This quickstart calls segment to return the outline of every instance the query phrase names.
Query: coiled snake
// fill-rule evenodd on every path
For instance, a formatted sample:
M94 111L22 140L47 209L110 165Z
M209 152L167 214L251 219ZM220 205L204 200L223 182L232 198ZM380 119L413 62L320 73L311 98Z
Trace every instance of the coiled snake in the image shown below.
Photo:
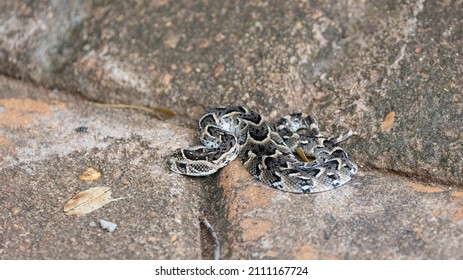
M241 106L229 106L212 109L199 120L198 134L203 146L197 146L184 149L178 149L166 160L172 171L177 173L192 176L204 176L213 174L233 160L238 156L245 167L252 175L264 183L279 190L296 193L314 193L334 189L348 182L357 171L357 166L345 151L336 144L355 134L351 131L335 137L321 136L316 120L307 114L295 113L280 119L272 125L264 121L258 113ZM312 162L306 158L313 158Z

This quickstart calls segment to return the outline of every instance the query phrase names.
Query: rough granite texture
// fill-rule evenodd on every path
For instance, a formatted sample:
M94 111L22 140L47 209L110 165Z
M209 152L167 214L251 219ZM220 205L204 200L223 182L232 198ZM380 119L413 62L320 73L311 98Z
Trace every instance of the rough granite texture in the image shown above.
M206 201L200 182L168 172L164 162L165 155L171 151L177 143L187 144L191 135L184 129L158 121L151 116L130 111L98 108L93 104L71 95L35 87L13 80L0 77L0 84L0 148L0 198L1 202L0 227L1 236L0 255L3 259L201 259L200 215ZM124 198L108 204L95 212L79 217L67 216L62 207L77 193L97 186L111 187L113 198ZM102 173L102 177L94 181L81 181L78 176L90 166ZM118 227L114 233L108 233L97 225L100 218L116 223ZM80 126L89 127L86 133L75 131Z
M463 125L463 58L463 1L249 1L53 1L7 1L0 2L0 73L10 78L0 78L0 197L4 211L0 214L1 258L210 258L210 238L199 220L205 215L218 232L223 246L222 258L462 258L463 246ZM318 195L291 195L268 189L250 178L238 162L209 178L187 178L170 173L163 161L171 150L193 144L195 122L210 106L241 104L257 110L269 121L292 111L307 111L317 118L322 131L329 134L354 129L360 134L344 145L360 167L360 174L352 182L338 190ZM61 206L76 193L98 184L114 187L114 196L129 198L114 202L87 216L75 218L64 215ZM169 107L178 114L173 120L161 121L139 111L97 108L91 101ZM104 172L100 182L86 183L77 179L88 164ZM88 224L101 218L118 223L118 229L110 234ZM73 129L83 125L89 126L89 133L78 133Z

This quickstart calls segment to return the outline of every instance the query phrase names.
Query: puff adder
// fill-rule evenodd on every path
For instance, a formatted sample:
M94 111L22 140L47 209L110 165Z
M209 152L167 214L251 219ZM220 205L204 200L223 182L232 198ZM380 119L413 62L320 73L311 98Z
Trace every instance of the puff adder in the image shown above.
M242 106L226 106L212 109L199 120L198 134L202 145L183 149L178 149L166 160L172 171L177 173L192 176L204 176L213 174L233 160L238 157L249 172L256 178L268 185L279 190L296 193L314 193L334 189L348 182L357 171L357 166L348 155L338 144L354 134L352 130L335 137L328 137L321 135L316 120L307 114L295 113L280 119L275 124L267 124L259 114Z

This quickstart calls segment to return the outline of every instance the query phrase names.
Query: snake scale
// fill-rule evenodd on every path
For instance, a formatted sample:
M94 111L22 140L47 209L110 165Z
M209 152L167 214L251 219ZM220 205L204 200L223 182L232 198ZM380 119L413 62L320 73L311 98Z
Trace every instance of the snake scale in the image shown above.
M265 122L259 114L242 106L226 106L212 109L199 120L198 134L203 145L182 149L178 149L168 158L167 162L173 172L191 176L206 176L214 173L238 157L249 172L255 177L264 183L279 190L295 193L315 193L334 189L348 182L357 171L357 166L343 149L336 145L356 133L350 131L335 137L328 137L321 135L317 124L314 118L306 114L294 113L280 119L272 125Z

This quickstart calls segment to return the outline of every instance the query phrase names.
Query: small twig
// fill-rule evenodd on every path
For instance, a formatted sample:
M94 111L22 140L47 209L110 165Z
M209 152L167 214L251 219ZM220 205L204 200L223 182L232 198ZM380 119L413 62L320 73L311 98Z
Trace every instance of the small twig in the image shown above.
M167 118L171 118L175 116L175 113L171 110L167 108L163 107L157 107L151 108L142 106L123 104L109 104L103 103L93 102L97 107L104 108L126 109L130 109L139 110L152 114L159 118L161 114L162 115Z
M220 260L220 243L217 235L214 229L210 223L209 223L205 217L201 217L201 221L206 228L207 228L211 235L213 239L215 244L214 253L214 260Z

